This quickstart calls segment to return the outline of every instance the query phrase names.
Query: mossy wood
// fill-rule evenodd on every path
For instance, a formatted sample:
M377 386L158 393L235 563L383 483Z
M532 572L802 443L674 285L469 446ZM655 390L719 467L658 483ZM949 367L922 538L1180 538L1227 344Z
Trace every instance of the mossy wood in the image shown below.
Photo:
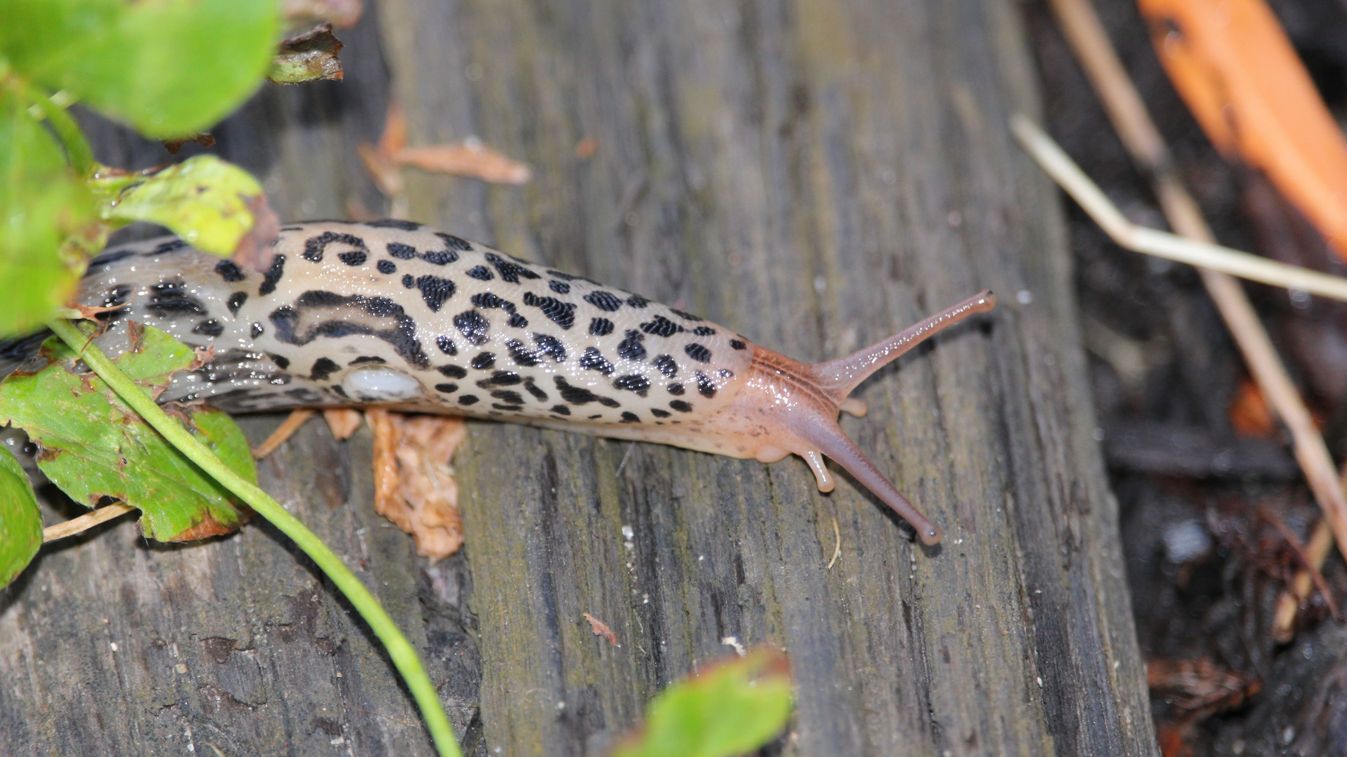
M267 90L214 132L222 155L257 172L283 218L345 217L384 209L356 156L355 143L378 140L390 98L404 105L413 145L478 138L534 167L533 183L515 189L410 172L404 215L700 313L801 360L839 356L987 286L1002 294L998 311L923 348L861 387L871 414L844 425L912 500L945 529L944 544L929 550L848 479L824 497L803 462L761 463L479 422L457 461L469 541L465 554L431 567L414 555L411 540L372 513L368 433L340 445L317 423L259 466L262 482L353 563L421 650L470 754L589 753L613 743L661 687L740 644L780 644L791 654L799 705L781 749L794 754L989 753L1142 754L1155 747L1118 547L1115 504L1105 485L1074 319L1068 249L1054 192L1014 145L1004 124L1013 110L1038 111L1022 20L1005 0L696 3L386 0L345 35L346 81ZM232 538L192 547L148 544L124 522L47 551L0 599L0 730L13 753L278 753L428 754L430 742L391 667L347 608L274 531L256 523ZM165 161L162 148L98 127L98 157L117 166ZM622 646L592 635L584 612L610 625ZM258 439L276 419L253 419L245 427Z

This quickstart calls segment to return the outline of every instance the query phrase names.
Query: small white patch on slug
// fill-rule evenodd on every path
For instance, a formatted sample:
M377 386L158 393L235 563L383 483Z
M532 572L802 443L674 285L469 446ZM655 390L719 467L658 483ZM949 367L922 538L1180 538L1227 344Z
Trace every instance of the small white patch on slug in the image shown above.
M342 385L345 392L353 399L364 402L392 402L411 401L421 398L423 392L420 382L405 373L386 367L371 367L352 371L343 378Z

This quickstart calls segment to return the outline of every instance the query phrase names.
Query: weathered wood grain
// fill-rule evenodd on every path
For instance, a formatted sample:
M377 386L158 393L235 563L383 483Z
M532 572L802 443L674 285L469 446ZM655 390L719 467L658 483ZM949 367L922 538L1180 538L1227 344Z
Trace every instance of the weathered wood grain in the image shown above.
M404 104L415 145L475 136L534 165L535 181L517 189L411 174L408 216L699 312L785 353L810 360L843 354L985 286L1002 293L1003 308L881 373L859 392L872 412L843 424L947 534L943 546L927 550L847 479L825 498L798 460L766 466L677 450L480 423L458 461L469 541L465 556L428 568L404 537L369 513L368 437L340 446L315 424L263 467L264 483L356 565L422 651L471 753L598 752L640 717L644 703L666 683L729 651L724 639L785 646L797 676L798 708L782 750L797 754L990 753L1136 754L1155 750L1117 543L1115 505L1104 483L1075 325L1065 240L1053 193L1014 147L1003 125L1011 111L1037 107L1020 22L1010 2L885 0L716 3L387 0L346 39L347 82L266 92L218 130L221 152L264 175L274 203L288 218L346 216L350 208L381 208L354 155L353 142L376 139L389 97ZM429 746L409 700L360 624L280 538L263 526L210 545L169 549L145 544L127 524L50 553L0 601L0 731L19 752L198 753L427 753ZM141 164L163 159L158 149L111 134L99 143L106 162ZM582 612L606 620L623 644L616 649L591 634ZM587 160L574 147L587 137L599 147ZM830 569L836 521L841 556Z

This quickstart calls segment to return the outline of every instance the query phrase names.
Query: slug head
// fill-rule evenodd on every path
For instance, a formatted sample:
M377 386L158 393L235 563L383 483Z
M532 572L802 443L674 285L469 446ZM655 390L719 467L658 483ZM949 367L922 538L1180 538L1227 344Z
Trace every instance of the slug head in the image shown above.
M842 411L861 417L866 411L864 403L848 396L861 382L923 341L973 315L995 308L995 295L986 290L891 337L845 357L820 363L804 363L755 345L752 361L742 389L730 405L718 411L725 423L713 425L718 428L735 428L738 454L770 463L792 453L801 456L813 471L820 491L829 492L836 485L823 460L832 459L911 525L924 545L938 544L942 532L907 500L842 430L836 421Z

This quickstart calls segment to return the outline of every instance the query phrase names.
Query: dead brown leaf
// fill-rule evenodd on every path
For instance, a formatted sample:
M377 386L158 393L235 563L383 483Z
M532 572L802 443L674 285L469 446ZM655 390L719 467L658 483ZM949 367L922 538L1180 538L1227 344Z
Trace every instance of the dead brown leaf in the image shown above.
M527 164L514 160L472 138L457 143L417 147L405 147L393 153L393 159L398 165L414 167L428 172L475 178L494 183L517 185L527 183L531 178L531 169Z
M460 418L433 416L410 416L373 408L365 413L374 433L375 510L413 537L419 554L435 560L455 554L463 543L461 516L457 506L458 488L448 463L456 449L466 437L466 426Z
M614 631L605 623L588 612L583 612L582 616L589 624L594 635L606 639L612 647L619 648L621 646Z
M1335 248L1340 258L1347 259L1347 143L1278 21L1262 0L1242 0L1238 2L1192 2L1188 0L1140 0L1139 6L1148 21L1155 47L1174 85L1212 142L1229 156L1236 156L1268 175L1276 187L1310 219Z

